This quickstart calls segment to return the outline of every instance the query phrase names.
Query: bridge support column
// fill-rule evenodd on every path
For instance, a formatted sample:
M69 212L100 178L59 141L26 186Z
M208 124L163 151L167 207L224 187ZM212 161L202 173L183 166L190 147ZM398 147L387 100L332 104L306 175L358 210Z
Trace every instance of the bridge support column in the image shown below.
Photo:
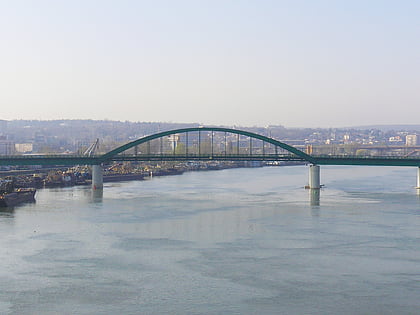
M318 165L310 165L309 174L309 188L312 189L320 189L321 185L320 184L320 166Z
M101 165L92 165L92 189L95 190L99 190L103 189L103 170Z
M416 187L420 193L420 167L418 167L417 178L417 185Z

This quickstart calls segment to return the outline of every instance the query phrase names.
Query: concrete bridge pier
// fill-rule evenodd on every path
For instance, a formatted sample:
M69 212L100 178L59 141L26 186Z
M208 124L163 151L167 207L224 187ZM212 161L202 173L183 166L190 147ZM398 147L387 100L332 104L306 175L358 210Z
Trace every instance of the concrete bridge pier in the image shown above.
M309 188L312 189L319 189L321 188L320 181L320 166L318 165L310 165L309 174Z
M418 167L417 178L417 185L416 187L420 193L420 167Z
M101 165L92 165L92 189L95 190L102 190L103 188L103 169Z

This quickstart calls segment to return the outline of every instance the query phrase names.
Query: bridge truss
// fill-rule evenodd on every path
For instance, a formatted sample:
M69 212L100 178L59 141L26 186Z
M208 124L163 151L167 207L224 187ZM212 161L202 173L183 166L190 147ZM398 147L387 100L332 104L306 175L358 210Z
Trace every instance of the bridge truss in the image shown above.
M224 128L214 128L204 127L202 128L189 128L167 131L141 138L115 149L100 157L104 161L108 160L131 161L156 161L160 160L169 161L182 161L205 160L225 161L240 160L245 161L250 160L255 161L259 160L272 161L303 161L312 162L311 156L291 146L271 138L253 133L240 130Z

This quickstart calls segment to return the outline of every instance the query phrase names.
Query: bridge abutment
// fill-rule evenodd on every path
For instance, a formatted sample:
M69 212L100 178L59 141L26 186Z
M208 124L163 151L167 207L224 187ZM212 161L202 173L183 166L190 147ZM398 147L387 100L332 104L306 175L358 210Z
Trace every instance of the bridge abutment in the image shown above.
M103 189L103 169L101 165L92 165L92 189L95 190L99 190Z
M320 184L320 166L318 165L310 165L309 172L309 188L312 189L320 189L321 185Z

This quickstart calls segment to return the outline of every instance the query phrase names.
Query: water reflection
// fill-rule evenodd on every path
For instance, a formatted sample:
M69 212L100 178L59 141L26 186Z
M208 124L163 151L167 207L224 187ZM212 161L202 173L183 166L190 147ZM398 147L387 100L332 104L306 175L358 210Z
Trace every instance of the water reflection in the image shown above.
M104 193L103 189L92 189L91 192L91 199L93 203L102 203L103 199L103 193Z
M14 217L14 207L0 207L0 217Z
M278 209L274 208L261 210L260 208L238 206L228 211L202 211L197 204L191 204L191 208L197 208L197 211L190 213L179 213L175 218L171 216L167 218L156 215L149 216L149 211L160 211L156 208L150 208L150 210L137 209L136 211L124 212L121 207L118 219L113 218L113 231L119 231L120 235L129 235L129 239L143 240L148 239L158 240L159 239L166 241L170 239L183 241L203 243L210 243L231 242L238 238L250 236L261 232L261 220L278 215Z
M310 205L313 206L320 206L320 189L311 189L309 190L310 198Z

